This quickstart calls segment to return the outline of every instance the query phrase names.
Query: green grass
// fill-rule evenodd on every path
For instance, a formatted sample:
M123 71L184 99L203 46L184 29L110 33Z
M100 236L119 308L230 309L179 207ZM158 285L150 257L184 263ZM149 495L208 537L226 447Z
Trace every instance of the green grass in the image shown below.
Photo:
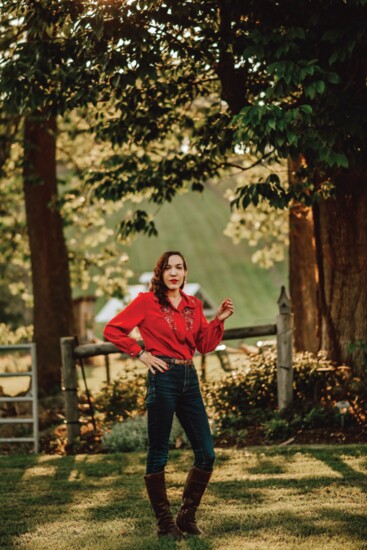
M331 549L355 550L367 548L367 446L304 446L217 450L216 470L198 513L198 521L207 534L200 539L192 539L177 543L156 539L154 521L145 493L143 478L144 473L145 453L131 453L107 455L47 456L14 456L0 457L1 476L0 481L1 499L0 548L5 549L12 548L52 550L109 549L130 550L183 548L207 550L242 549L296 549L300 550ZM174 512L178 508L186 471L191 463L191 451L172 451L167 469L168 491Z
M235 245L223 233L230 216L229 203L223 197L224 190L230 186L228 181L219 185L208 185L204 193L185 193L177 196L172 202L161 207L154 218L159 232L159 237L138 236L131 246L123 248L130 257L128 267L134 271L135 277L129 282L137 282L137 278L143 271L152 271L159 256L166 250L181 250L189 264L188 282L199 282L216 304L228 296L232 296L236 309L235 314L226 323L227 328L273 322L277 311L277 302L281 285L288 285L287 262L279 263L268 271L252 263L251 256L255 250L245 242ZM125 209L111 217L109 224L112 228L116 228ZM106 301L105 297L97 299L96 306L97 313ZM142 202L139 207L146 208L146 203ZM151 204L147 210L154 212ZM130 205L127 209L138 206ZM76 288L74 294L79 294Z

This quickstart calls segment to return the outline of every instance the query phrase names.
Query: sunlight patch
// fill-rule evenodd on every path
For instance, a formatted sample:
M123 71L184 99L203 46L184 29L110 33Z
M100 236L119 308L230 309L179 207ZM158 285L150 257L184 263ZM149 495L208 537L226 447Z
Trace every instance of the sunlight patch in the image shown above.
M43 465L39 464L41 465L36 465L29 468L25 471L22 479L23 481L27 481L35 477L53 477L55 474L57 470L57 465Z

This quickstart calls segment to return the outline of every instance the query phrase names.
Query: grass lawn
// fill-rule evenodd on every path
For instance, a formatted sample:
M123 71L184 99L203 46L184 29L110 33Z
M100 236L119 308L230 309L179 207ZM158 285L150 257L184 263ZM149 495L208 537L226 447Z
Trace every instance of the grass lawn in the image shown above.
M0 549L15 548L44 550L119 549L133 550L171 548L213 550L232 549L341 549L346 550L367 549L367 446L306 446L236 449L217 449L216 469L198 515L201 525L207 534L202 539L189 539L179 543L156 539L154 521L145 493L143 478L144 473L145 453L133 453L102 455L52 456L0 456L1 523L0 528ZM171 451L169 464L167 468L168 490L174 512L178 507L185 473L191 463L191 451Z

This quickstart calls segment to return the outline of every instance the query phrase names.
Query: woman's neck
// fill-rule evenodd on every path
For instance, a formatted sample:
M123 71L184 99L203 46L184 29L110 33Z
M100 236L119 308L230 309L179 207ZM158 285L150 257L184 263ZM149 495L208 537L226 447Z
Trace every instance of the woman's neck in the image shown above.
M178 289L170 290L168 289L166 293L169 298L172 299L176 299L180 297L180 290Z

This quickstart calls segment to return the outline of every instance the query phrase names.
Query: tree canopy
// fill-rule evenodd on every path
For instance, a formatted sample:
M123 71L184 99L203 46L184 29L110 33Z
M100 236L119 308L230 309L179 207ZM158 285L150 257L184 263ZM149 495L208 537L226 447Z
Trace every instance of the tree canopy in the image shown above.
M294 197L307 202L330 194L343 170L364 171L366 155L366 68L363 60L366 43L366 0L310 0L300 6L291 2L250 1L245 3L221 0L203 3L195 1L171 2L16 1L1 2L7 14L7 28L3 41L9 49L1 64L1 91L5 110L16 114L39 111L63 113L81 105L95 106L94 131L99 139L111 142L117 149L89 178L99 197L114 199L144 190L155 204L170 201L181 187L188 184L193 190L202 191L207 180L234 164L234 154L240 170L247 169L237 156L246 152L269 162L301 154L305 159L299 184L290 188L274 174L258 184L244 185L239 190L237 205L245 206L263 199L282 209ZM123 222L122 229L126 234L135 229L154 233L154 222L139 208L133 219Z

